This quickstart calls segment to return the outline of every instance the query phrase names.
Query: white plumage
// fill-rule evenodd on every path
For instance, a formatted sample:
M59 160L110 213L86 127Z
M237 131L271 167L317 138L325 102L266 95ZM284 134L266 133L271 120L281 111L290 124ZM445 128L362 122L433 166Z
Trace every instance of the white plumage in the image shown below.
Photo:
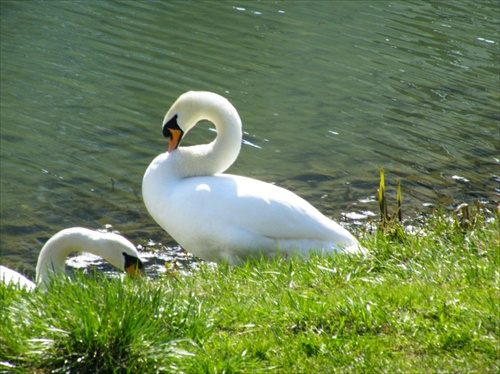
M39 255L36 268L36 281L38 286L42 285L50 278L49 273L57 273L65 271L65 263L67 258L71 253L82 251L91 253L100 256L117 268L135 275L137 271L140 273L143 266L138 253L134 245L122 236L112 233L105 233L77 227L62 230L49 239L42 248ZM13 270L0 265L0 281L7 283L13 283L18 285L19 287L31 290L35 288L35 284L22 275Z
M182 95L173 105L166 115L163 124L163 132L170 140L168 152L159 155L150 164L143 178L143 196L146 207L153 218L186 250L205 260L238 264L250 257L262 255L269 257L280 253L287 256L297 254L307 257L312 250L322 253L344 252L355 253L363 251L358 242L348 231L322 214L308 202L290 191L268 183L246 177L222 173L236 160L240 150L242 137L241 120L235 108L224 97L208 92L189 92ZM183 136L201 120L210 120L217 128L217 138L209 144L186 147L178 147Z

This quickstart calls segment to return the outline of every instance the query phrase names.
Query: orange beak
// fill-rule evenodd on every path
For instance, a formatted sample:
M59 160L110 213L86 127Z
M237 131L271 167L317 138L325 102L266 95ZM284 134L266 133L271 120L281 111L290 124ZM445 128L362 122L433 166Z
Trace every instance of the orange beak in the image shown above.
M178 147L181 137L182 133L181 130L173 129L169 129L171 135L169 138L169 142L168 153L170 153Z
M125 269L128 274L133 278L137 278L141 276L142 276L143 271L139 268L138 264L132 264Z

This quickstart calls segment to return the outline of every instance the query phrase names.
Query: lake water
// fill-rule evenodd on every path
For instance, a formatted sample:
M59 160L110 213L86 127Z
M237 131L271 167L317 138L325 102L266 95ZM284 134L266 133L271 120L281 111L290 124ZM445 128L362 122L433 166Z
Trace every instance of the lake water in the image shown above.
M499 202L500 161L499 108L499 9L496 1L431 2L427 1L304 1L285 2L179 1L104 2L18 1L1 0L1 203L0 242L1 262L33 276L37 255L44 242L57 231L72 226L118 230L136 244L146 246L150 240L174 247L176 243L149 217L141 198L142 175L153 158L168 147L161 133L162 117L178 96L188 90L209 90L226 96L241 114L245 133L241 156L228 172L257 178L289 188L310 201L329 217L363 222L376 218L379 168L385 168L389 202L394 203L396 178L402 180L405 217L428 210L429 203L450 206L463 202L474 204L478 199L493 211ZM190 132L183 145L208 142L215 136L207 123Z

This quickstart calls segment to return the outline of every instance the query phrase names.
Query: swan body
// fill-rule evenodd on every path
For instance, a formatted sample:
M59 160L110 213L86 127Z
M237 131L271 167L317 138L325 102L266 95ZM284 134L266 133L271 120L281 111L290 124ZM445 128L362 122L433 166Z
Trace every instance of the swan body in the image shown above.
M10 284L16 284L19 288L23 288L30 291L36 288L35 283L30 280L23 275L7 267L0 265L0 282L1 282L7 285Z
M205 260L238 264L250 257L264 256L268 258L279 253L286 256L296 254L307 257L311 251L326 253L344 252L355 253L363 251L358 242L348 231L322 214L305 200L288 190L255 179L223 173L236 159L240 150L242 137L241 120L235 108L224 97L208 92L189 92L180 96L167 113L163 123L163 134L170 139L168 151L157 156L148 167L143 178L143 198L148 211L158 224L163 228L186 250ZM183 136L201 120L209 120L217 127L217 138L209 144L186 147L178 147Z
M42 248L38 258L36 269L36 282L39 287L49 280L51 273L59 273L65 271L65 263L68 256L72 253L78 251L88 252L102 257L114 266L133 275L139 274L144 266L134 245L129 241L120 235L112 233L105 233L91 230L84 228L76 227L62 230L49 239ZM35 284L20 274L8 268L1 266L0 280L6 283L13 283L18 284L21 288L34 289Z

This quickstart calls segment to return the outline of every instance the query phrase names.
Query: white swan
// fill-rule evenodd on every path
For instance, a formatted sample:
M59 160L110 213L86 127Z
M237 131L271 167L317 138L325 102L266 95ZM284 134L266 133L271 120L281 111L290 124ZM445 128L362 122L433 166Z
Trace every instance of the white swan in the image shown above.
M324 253L344 252L355 253L364 251L355 238L345 229L325 216L303 199L288 190L255 179L222 173L235 161L240 151L242 136L241 120L236 110L226 98L210 92L189 92L180 96L167 113L163 122L163 135L169 138L168 151L159 155L152 161L144 175L142 188L144 202L151 216L186 250L203 259L217 262L226 261L232 264L238 264L248 258L263 255L267 257L279 254L287 256L295 253L307 257L312 250ZM201 120L211 121L216 126L217 138L209 144L177 148L184 135Z
M36 269L36 279L38 286L42 285L50 278L49 274L63 272L65 269L65 263L68 256L72 253L78 251L88 252L102 257L116 267L129 273L134 276L141 273L144 266L134 245L122 236L112 233L105 233L77 227L62 230L49 239L42 248L38 258ZM0 266L0 281L7 283L16 283L19 287L31 290L37 286L25 277L15 271L4 266Z

